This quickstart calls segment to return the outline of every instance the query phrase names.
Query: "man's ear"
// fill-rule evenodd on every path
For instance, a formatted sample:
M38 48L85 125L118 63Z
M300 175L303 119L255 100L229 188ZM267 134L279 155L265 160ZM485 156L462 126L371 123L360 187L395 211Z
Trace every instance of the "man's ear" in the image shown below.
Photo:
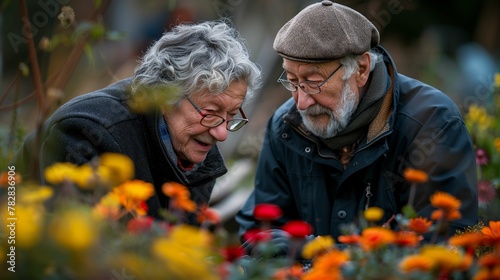
M368 80L370 72L370 68L371 58L368 52L365 52L358 60L358 68L359 68L355 75L356 77L356 82L358 87L360 88L364 86Z

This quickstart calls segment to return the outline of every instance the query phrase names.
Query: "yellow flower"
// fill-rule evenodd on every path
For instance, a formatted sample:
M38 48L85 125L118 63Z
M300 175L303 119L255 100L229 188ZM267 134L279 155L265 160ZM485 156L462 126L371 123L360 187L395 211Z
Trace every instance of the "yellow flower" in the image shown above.
M85 209L78 209L70 209L64 212L55 214L55 216L49 226L49 232L54 241L65 248L74 251L84 251L91 247L96 241L98 237L97 233L99 226L96 220L92 216L90 212Z
M66 180L71 180L73 179L73 175L76 171L77 170L77 166L71 163L65 162L63 163L56 163L52 165L45 168L44 173L45 179L48 183L56 185L61 183Z
M31 248L40 242L43 230L45 211L44 207L40 204L32 204L28 205L24 204L18 204L15 209L16 225L16 235L15 233L16 246L22 248Z
M466 122L471 124L472 125L478 125L481 130L485 130L492 125L493 121L493 118L487 114L485 108L473 104L469 106L469 111L466 116Z
M83 189L92 189L99 185L105 185L105 186L109 185L111 174L110 176L110 171L106 168L100 166L96 167L91 166L91 164L85 164L76 168L74 173L72 175L71 180L79 187Z
M173 279L218 279L217 274L211 269L215 265L209 262L210 250L208 241L209 237L205 231L201 231L197 228L186 225L181 225L174 228L169 236L156 239L153 243L152 248L153 254L165 265L165 270L169 272L169 276Z
M312 259L326 252L330 249L331 249L335 242L331 236L319 236L307 243L304 247L302 252L302 256L307 259Z
M378 207L370 207L364 211L364 218L368 221L372 222L376 222L380 220L383 216L384 212L383 209L382 209Z
M494 84L496 87L500 87L500 73L495 73L494 80Z
M132 180L128 181L117 187L115 189L117 188L121 194L125 195L129 199L137 201L145 201L155 194L154 186L151 183L140 180Z
M463 256L456 251L450 249L443 246L437 245L429 245L423 247L420 253L420 255L428 259L434 263L434 267L439 269L439 271L451 271L459 268L463 261Z
M135 252L121 252L117 254L110 258L108 262L110 267L109 271L115 270L122 274L123 268L127 268L125 269L126 275L130 275L132 277L128 277L123 274L123 278L117 277L112 277L109 279L163 279L168 278L169 272L170 271L166 271L164 265L157 261L154 261Z
M41 203L52 197L53 193L54 192L52 188L47 186L39 186L27 185L20 188L19 195L19 200L18 198L19 203L27 204L34 204Z
M108 175L107 179L115 186L123 183L134 178L135 174L134 168L134 164L130 158L122 154L116 153L104 153L100 155L99 166L104 168L108 170Z
M500 154L500 138L495 138L494 141L494 146L498 153L499 152Z

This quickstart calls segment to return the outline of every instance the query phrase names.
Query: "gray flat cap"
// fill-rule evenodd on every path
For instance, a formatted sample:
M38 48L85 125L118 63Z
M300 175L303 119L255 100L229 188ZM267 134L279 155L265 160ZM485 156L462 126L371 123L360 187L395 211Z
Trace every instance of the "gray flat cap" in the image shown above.
M305 8L289 21L281 28L276 36L273 46L274 50L283 57L291 60L316 63L334 60L350 55L356 55L364 53L379 44L379 33L375 26L364 16L358 12L346 6L324 0L324 1L310 5Z

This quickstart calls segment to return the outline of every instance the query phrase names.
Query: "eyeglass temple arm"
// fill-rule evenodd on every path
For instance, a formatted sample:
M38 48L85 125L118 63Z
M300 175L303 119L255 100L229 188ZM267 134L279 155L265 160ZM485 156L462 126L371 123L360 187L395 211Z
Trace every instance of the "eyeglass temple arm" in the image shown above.
M195 104L194 103L190 98L186 96L186 98L192 105L195 109L200 115L200 116L204 117L204 115L199 107Z

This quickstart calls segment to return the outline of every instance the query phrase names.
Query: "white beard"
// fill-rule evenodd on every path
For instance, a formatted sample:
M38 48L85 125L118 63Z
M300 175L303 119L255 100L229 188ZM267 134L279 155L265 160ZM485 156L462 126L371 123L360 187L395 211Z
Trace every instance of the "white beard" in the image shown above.
M357 108L359 101L358 95L351 90L350 86L346 82L341 93L341 99L338 108L334 111L319 104L316 104L304 110L298 110L302 117L305 126L312 134L325 139L334 137L346 127ZM313 119L309 118L309 115L318 115L321 114L325 114L329 115L329 121L327 126L322 126L314 122Z

